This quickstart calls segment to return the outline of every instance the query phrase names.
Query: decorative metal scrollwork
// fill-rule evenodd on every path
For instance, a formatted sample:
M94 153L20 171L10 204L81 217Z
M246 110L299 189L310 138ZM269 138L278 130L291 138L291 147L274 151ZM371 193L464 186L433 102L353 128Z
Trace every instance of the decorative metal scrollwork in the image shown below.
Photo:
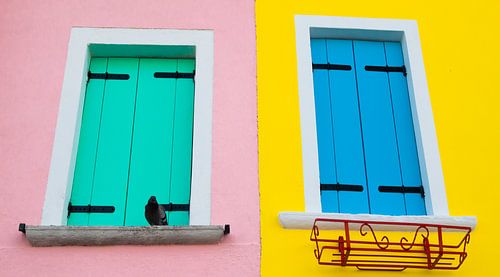
M310 236L310 240L315 242L314 255L320 265L353 266L361 270L382 270L399 271L408 268L443 269L458 269L463 263L467 256L466 248L470 241L471 227L400 222L365 221L357 220L331 219L316 218ZM386 233L378 229L386 228L388 226L392 226L398 229L412 232L409 238L413 237L410 242L407 236L392 232ZM446 237L446 231L464 233L457 243L452 242L453 236ZM332 229L338 229L338 225L344 227L339 231L322 231ZM359 226L359 235L355 236L356 226Z

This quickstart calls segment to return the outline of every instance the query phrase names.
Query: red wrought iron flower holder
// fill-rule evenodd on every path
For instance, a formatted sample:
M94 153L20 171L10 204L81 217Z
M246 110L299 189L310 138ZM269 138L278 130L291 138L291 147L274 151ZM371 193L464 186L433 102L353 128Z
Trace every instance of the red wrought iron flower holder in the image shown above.
M463 263L467 256L466 247L470 242L471 227L431 224L424 224L416 223L350 220L317 218L312 229L310 240L314 242L316 247L314 254L320 265L344 266L352 266L362 270L395 270L400 271L409 268L437 269L452 270L458 269ZM388 232L384 230L399 230L396 232ZM335 231L330 229L341 229Z

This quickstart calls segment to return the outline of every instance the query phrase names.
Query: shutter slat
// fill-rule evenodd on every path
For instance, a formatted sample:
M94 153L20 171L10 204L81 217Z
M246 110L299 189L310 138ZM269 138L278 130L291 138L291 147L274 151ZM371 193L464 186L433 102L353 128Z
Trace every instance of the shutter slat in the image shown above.
M388 73L390 84L397 138L403 186L408 187L420 187L422 184L414 131L411 109L408 92L407 79L403 74L395 72ZM424 199L418 194L405 193L406 210L408 215L426 215ZM403 55L401 49L401 44L396 42L384 42L388 66L399 66L404 65Z
M101 79L93 79L88 81L83 108L79 142L74 174L71 197L70 201L75 205L88 205L90 202L92 191L93 178L96 159L96 155L98 138L101 115L101 111L104 92L105 81ZM89 219L89 214L75 213L68 217L67 225L84 226L88 225ZM90 70L98 72L106 72L108 58L93 58L90 62Z
M175 71L177 67L177 59L140 59L138 87L131 160L126 219L125 224L129 226L141 226L148 225L144 215L144 208L150 196L154 195L159 203L170 203L170 185L172 162L172 149L176 79L155 78L154 73L158 71Z
M320 184L334 184L338 183L337 178L335 162L335 156L331 108L331 104L329 84L329 70L325 69L314 69L313 74L316 122L319 166ZM313 64L324 64L328 63L327 56L326 40L322 39L311 39L312 60ZM339 212L338 191L330 190L320 191L321 195L322 212Z
M364 159L357 90L355 71L343 71L333 70L329 72L329 82L334 143L335 147L335 156L338 182L341 184L361 184L365 190L361 191L339 191L339 211L342 213L369 213L368 198L366 188L366 181ZM327 40L328 60L329 64L344 64L354 68L353 44L351 40Z
M114 213L89 213L89 225L119 226L124 224L126 194L128 179L132 134L137 83L138 59L126 58L109 58L107 71L117 74L129 74L130 78L126 80L106 80L100 130L99 135L95 173L91 203L92 206L99 206L112 205L116 208Z

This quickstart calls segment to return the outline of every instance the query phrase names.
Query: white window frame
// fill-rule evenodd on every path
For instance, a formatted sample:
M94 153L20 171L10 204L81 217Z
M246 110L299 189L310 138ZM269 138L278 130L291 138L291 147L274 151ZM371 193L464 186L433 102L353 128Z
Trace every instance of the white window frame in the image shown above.
M211 205L211 166L212 130L213 66L214 40L213 31L209 30L132 29L116 28L72 28L69 44L52 154L51 162L46 193L41 222L42 225L67 225L67 208L71 195L85 92L90 59L95 53L91 53L91 47L96 45L103 49L109 46L119 49L123 47L131 57L151 56L169 58L180 58L187 57L196 59L195 90L191 187L190 206L190 225L210 225ZM100 53L113 58L113 52L108 49L106 53ZM123 58L123 50L116 54Z
M436 222L474 226L476 221L475 217L449 217L448 207L441 163L429 94L417 24L415 20L376 19L327 16L318 16L296 15L295 19L300 111L305 203L305 212L281 212L279 216L281 224L286 228L310 228L315 217L329 217L368 220ZM403 216L336 214L322 213L320 190L319 168L315 111L312 63L310 42L311 38L353 39L360 40L396 41L401 43L404 57L404 62L408 73L407 78L409 96L410 100L423 187L425 192L425 203L428 216Z

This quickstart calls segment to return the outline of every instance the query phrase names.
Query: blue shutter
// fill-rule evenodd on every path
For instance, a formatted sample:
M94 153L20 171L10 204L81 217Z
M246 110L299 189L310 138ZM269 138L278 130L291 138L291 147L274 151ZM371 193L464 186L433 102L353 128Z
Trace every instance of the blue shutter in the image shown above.
M328 64L345 65L352 67L350 70L329 70L329 79L330 103L332 118L335 155L335 161L337 173L337 180L340 185L361 185L364 191L344 191L340 190L338 193L339 201L339 211L342 213L368 213L369 211L364 161L363 146L362 141L356 80L354 65L353 47L351 40L327 40L327 48Z
M383 42L363 41L354 41L354 50L356 62L357 75L364 143L366 166L371 214L406 215L403 193L387 193L379 192L379 186L401 186L400 166L398 156L397 142L394 124L388 75L386 72L367 71L364 66L385 66L386 64Z
M379 186L390 186L400 190L404 187L421 187L421 180L414 131L405 75L401 72L385 72L385 66L400 67L404 64L400 43L387 42L311 39L313 70L320 179L321 184L356 185L363 187L363 191L321 190L322 212L363 213L384 214L388 215L425 214L424 200L419 193L383 192L379 191ZM377 66L379 71L366 70L365 66Z
M335 156L333 132L331 102L329 84L329 71L324 69L313 69L316 120L317 136L319 162L320 180L320 184L337 184L337 177L335 163ZM311 39L312 57L313 64L327 64L327 59L326 40L322 39ZM324 212L339 212L338 192L331 190L323 190L321 193L322 208Z
M394 115L401 168L401 173L403 186L408 187L420 187L422 184L414 132L414 126L412 120L411 108L408 94L406 77L402 73L394 72L389 72L389 77ZM406 210L408 215L426 215L424 199L419 193L405 193ZM384 42L387 62L387 66L403 66L404 62L400 43L394 42Z

